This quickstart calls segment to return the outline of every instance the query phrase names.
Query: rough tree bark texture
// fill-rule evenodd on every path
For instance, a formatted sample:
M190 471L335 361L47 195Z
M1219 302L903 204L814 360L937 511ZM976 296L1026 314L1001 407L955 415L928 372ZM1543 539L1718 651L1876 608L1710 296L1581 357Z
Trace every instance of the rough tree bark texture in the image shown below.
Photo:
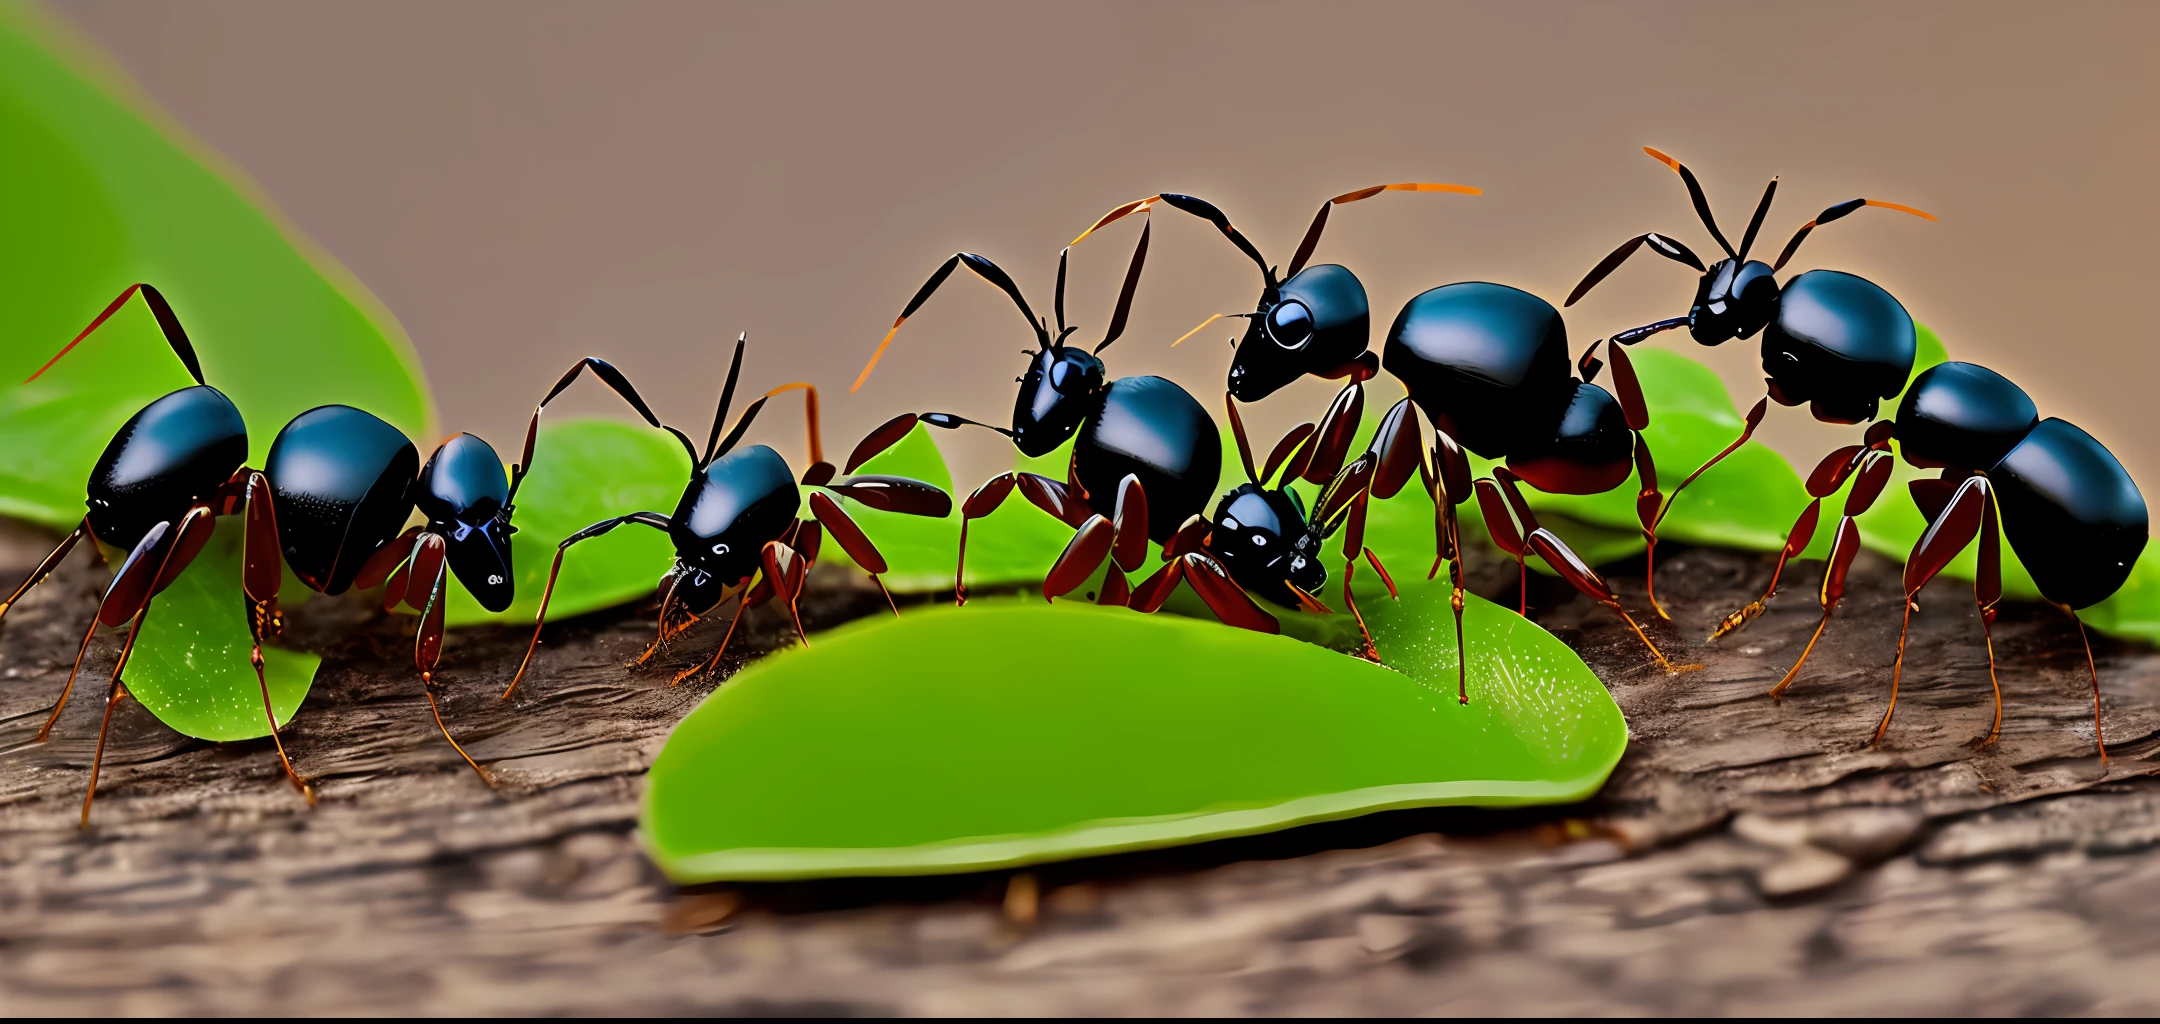
M1976 750L1991 711L1970 593L1945 583L1924 593L1897 719L1879 749L1865 743L1884 707L1898 616L1892 567L1866 559L1808 674L1781 705L1763 697L1814 626L1811 566L1750 629L1711 648L1695 642L1767 572L1751 556L1687 550L1660 572L1678 623L1661 635L1705 671L1666 678L1599 608L1546 589L1537 613L1610 683L1635 733L1630 751L1601 797L1589 805L1505 813L1411 811L1210 846L1046 867L1015 883L1008 875L678 892L644 861L632 832L643 767L711 681L669 689L665 673L625 673L650 624L622 614L557 626L517 700L497 702L523 641L515 632L457 633L446 654L447 718L504 785L489 792L436 735L406 658L405 623L368 616L364 602L316 602L295 631L327 660L286 742L323 797L310 811L283 785L268 741L219 747L180 739L132 705L120 715L92 830L74 827L102 694L79 695L49 744L27 745L62 680L101 578L84 558L8 617L0 642L0 992L7 1013L649 1013L682 1012L1121 1013L2153 1012L2159 1009L2160 787L2146 778L2160 744L2160 658L2140 647L2100 645L2112 763L2095 758L2084 658L2066 619L2043 608L2010 608L1996 631L2008 710L2001 742ZM876 597L827 581L809 614L827 620L872 610ZM18 579L46 539L19 529L0 540L0 579ZM746 658L787 639L777 617L754 619ZM686 640L679 663L718 640L703 626Z

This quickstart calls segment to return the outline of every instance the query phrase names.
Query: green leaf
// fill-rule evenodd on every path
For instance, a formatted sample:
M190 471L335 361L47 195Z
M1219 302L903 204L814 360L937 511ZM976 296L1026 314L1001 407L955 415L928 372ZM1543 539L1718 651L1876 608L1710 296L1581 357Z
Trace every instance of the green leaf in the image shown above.
M557 549L562 539L600 521L640 510L672 514L689 478L689 460L678 442L669 435L642 425L602 419L584 419L544 424L536 443L533 466L516 497L512 556L517 598L503 613L488 613L452 575L444 621L452 627L494 622L530 623L536 614ZM557 620L634 601L653 593L661 576L673 565L674 551L667 534L632 523L575 545L566 555L549 608L550 619Z
M1509 805L1580 800L1601 786L1626 745L1626 724L1602 684L1565 645L1515 614L1473 598L1468 606L1472 704L1456 703L1454 636L1443 585L1410 583L1400 608L1371 609L1382 654L1408 672L1391 671L1285 637L1260 635L1196 620L1067 602L982 601L860 621L757 663L730 680L678 726L652 767L641 827L650 851L678 883L980 870L1249 834L1396 808L1458 804Z
M153 601L123 678L131 694L163 723L188 736L220 743L269 736L261 688L250 663L251 640L240 578L240 529L230 520L215 531L195 561ZM265 677L280 725L287 723L308 693L320 659L311 653L264 647ZM77 685L77 698L104 691L87 672ZM288 577L287 594L298 585Z
M279 426L310 407L337 401L366 408L416 437L428 438L433 417L414 351L395 321L357 281L233 183L239 176L156 115L146 118L97 81L96 60L71 32L34 7L0 3L0 191L10 197L7 244L0 247L0 312L8 339L0 353L0 472L0 512L66 530L83 517L84 482L99 453L123 422L153 398L190 383L140 302L135 302L35 384L17 387L128 284L147 280L164 290L188 328L209 381L233 399L250 425L251 457L258 466Z

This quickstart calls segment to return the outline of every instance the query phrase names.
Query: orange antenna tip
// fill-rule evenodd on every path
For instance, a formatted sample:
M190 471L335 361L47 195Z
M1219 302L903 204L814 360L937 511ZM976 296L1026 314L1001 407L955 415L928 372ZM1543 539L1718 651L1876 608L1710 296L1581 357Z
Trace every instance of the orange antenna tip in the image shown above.
M1171 347L1175 347L1217 320L1234 314L1213 314L1198 325L1174 341Z
M883 339L864 368L848 390L852 394L859 390L878 364L882 356L907 317L903 316L898 318Z
M1940 220L1935 215L1913 207L1895 203L1873 200L1866 200L1865 204L1869 206L1894 210L1910 214L1932 222Z
M1643 151L1676 172L1680 170L1681 165L1676 159L1652 147L1644 146Z
M1157 195L1133 201L1120 205L1104 215L1072 241L1067 247L1077 245L1096 230L1136 212L1144 212L1161 197Z

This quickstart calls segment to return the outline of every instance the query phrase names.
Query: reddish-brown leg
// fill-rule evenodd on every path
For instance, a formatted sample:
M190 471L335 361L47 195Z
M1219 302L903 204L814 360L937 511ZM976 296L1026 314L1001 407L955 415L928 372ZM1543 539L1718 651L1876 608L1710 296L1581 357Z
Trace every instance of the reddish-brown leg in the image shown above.
M1048 571L1042 590L1046 603L1070 592L1092 577L1109 555L1118 537L1118 531L1109 519L1095 514L1082 525Z
M796 549L779 541L769 541L761 548L761 561L764 578L772 587L775 597L787 607L802 646L808 648L807 634L802 625L797 604L807 572L807 562Z
M2092 688L2096 744L2104 767L2108 761L2108 755L2105 747L2101 719L2101 699L2096 661L2085 626L2074 609L2064 606L2066 612L2077 625L2080 638L2087 659Z
M666 532L671 522L666 516L656 512L639 512L599 522L576 533L562 541L553 560L541 603L536 615L535 628L527 650L510 684L499 699L508 699L518 686L530 665L546 620L547 608L567 550L576 543L604 534L625 523L638 523Z
M1274 634L1280 632L1280 624L1274 616L1260 607L1235 583L1218 563L1203 553L1194 552L1179 556L1183 566L1181 575L1213 613L1226 624L1259 632Z
M114 710L127 695L123 675L155 594L179 574L206 543L214 522L212 510L204 505L191 508L176 529L167 532L161 524L153 528L123 566L122 575L133 583L148 581L146 586L128 588L119 592L133 607L128 634L112 670L107 708L103 719L81 816L81 827L87 829L104 749ZM157 567L154 573L129 575L128 569L153 562ZM107 609L101 607L100 618L104 619ZM150 545L151 552L144 552L144 545ZM115 589L119 589L120 579L116 578Z
M103 596L98 610L87 628L68 679L45 724L32 741L44 742L67 704L88 648L99 626L113 627L130 620L148 604L159 573L172 546L170 542L176 532L167 522L152 526L129 554Z
M1800 657L1769 694L1775 701L1792 684L1823 632L1844 592L1846 577L1861 544L1857 517L1871 507L1889 478L1893 463L1888 452L1870 450L1861 455L1859 475L1847 497L1819 594L1823 615ZM1815 481L1811 478L1810 489L1814 489Z
M1968 478L1941 514L1937 516L1916 544L1906 563L1903 576L1904 610L1893 673L1890 704L1871 741L1871 745L1879 744L1889 725L1899 694L1903 659L1912 611L1918 594L1977 534L1990 495L1985 477Z
M669 682L671 687L678 685L688 679L717 669L738 627L744 612L751 603L749 593L743 593L737 603L737 608L721 644L710 658L691 668L680 672Z
M1580 592L1591 597L1623 619L1650 652L1657 663L1668 675L1702 669L1701 665L1674 665L1668 661L1642 628L1623 608L1609 585L1558 537L1545 528L1534 528L1526 540L1526 547L1534 552Z
M972 520L988 516L996 510L1016 488L1033 504L1052 516L1077 528L1092 515L1083 501L1064 485L1033 473L1009 472L990 478L961 504L962 521L955 577L956 605L964 605L966 598L964 570L968 531Z
M1824 457L1811 472L1805 485L1812 499L1796 520L1781 551L1771 579L1762 596L1726 616L1710 634L1710 639L1715 640L1740 628L1766 611L1767 602L1776 592L1784 568L1809 545L1818 523L1821 501L1837 491L1854 470L1860 466L1868 451L1865 446L1851 445L1839 449Z
M1990 488L1983 511L1974 587L1974 594L1982 624L1994 702L1994 717L1989 732L1979 745L1984 746L1994 743L1999 737L2003 711L2003 704L1992 644L1992 625L1997 615L1996 606L2002 595L1999 536L1996 504Z
M257 471L245 476L243 496L243 563L242 582L251 637L250 662L257 675L266 719L285 774L299 793L312 805L316 799L315 791L296 771L283 744L266 677L262 648L266 639L282 632L282 619L276 602L283 575L281 550L275 519L274 504L267 479ZM363 576L377 565L373 558L363 571ZM394 551L401 546L395 541L384 550Z
M0 601L0 618L4 618L9 609L27 593L51 574L64 560L78 542L91 531L86 517L78 527L63 538L53 551L40 562L24 580L4 601Z
M491 787L496 784L492 774L478 764L450 733L442 717L436 695L437 681L435 670L439 662L444 632L445 605L444 592L447 580L447 571L443 558L446 543L439 534L423 533L413 562L432 564L433 572L416 582L409 592L418 596L421 604L421 616L414 647L414 665L420 676L433 718L444 738L468 765Z
M839 504L820 492L813 492L808 502L816 519L850 558L876 582L895 616L899 614L891 596L882 583L881 574L887 571L888 564L874 544Z
M1654 551L1657 530L1681 493L1710 469L1745 445L1766 416L1769 398L1758 400L1748 413L1741 433L1723 449L1689 474L1670 492L1656 499L1655 512L1649 517L1646 529L1646 538ZM1625 349L1617 345L1607 345L1608 349L1615 359L1616 379ZM1638 513L1642 511L1642 502L1654 491L1655 487L1646 487L1642 495L1638 495ZM1670 618L1654 602L1654 573L1651 578L1653 587L1652 603L1662 617ZM1634 379L1630 366L1629 377L1631 383ZM1647 414L1643 419L1647 425Z

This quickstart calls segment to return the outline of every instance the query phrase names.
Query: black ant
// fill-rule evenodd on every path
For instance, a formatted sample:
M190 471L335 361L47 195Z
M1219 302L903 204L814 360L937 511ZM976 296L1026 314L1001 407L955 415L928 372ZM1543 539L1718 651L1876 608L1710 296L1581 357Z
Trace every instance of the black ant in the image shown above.
M1684 244L1658 233L1645 233L1620 244L1584 277L1563 305L1572 305L1642 246L1701 273L1691 313L1614 334L1607 345L1618 372L1621 348L1683 325L1697 342L1709 347L1762 332L1761 355L1768 395L1753 406L1739 437L1683 480L1656 508L1645 507L1646 571L1653 610L1670 619L1654 596L1656 529L1682 490L1749 440L1773 401L1785 406L1807 404L1815 419L1840 425L1863 422L1876 416L1879 401L1899 395L1910 375L1917 348L1913 318L1890 293L1862 277L1829 269L1797 274L1780 287L1774 277L1814 229L1866 207L1884 208L1935 221L1933 214L1902 204L1859 198L1833 205L1799 228L1773 265L1747 259L1779 184L1771 179L1736 250L1719 230L1698 180L1684 164L1652 147L1643 151L1680 175L1697 214L1727 257L1707 266ZM1579 364L1586 380L1593 379L1599 365L1596 341L1583 354ZM1820 463L1810 479L1827 478L1846 457L1841 451ZM1847 523L1867 506L1848 504ZM1867 444L1874 447L1881 439L1871 430Z

